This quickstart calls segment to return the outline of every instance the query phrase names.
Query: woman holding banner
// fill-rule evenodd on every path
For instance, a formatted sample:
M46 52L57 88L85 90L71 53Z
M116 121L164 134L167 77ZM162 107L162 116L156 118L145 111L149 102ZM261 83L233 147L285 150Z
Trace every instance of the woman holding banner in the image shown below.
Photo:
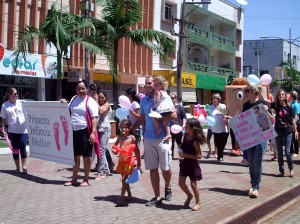
M23 173L27 174L26 162L27 154L26 150L26 146L28 138L28 134L25 122L25 118L22 107L22 101L18 99L18 94L16 88L8 88L5 95L4 102L1 109L2 125L2 134L10 139L13 153L13 157L16 167L16 172L20 173L19 151L21 154L21 161ZM5 125L8 125L8 133L5 132Z
M93 144L96 152L100 157L99 150L97 127L98 106L94 99L87 95L87 84L83 81L79 81L76 86L77 95L73 97L69 104L69 107L71 115L71 120L73 131L73 138L74 154L75 164L73 168L73 173L72 180L64 184L66 186L78 185L83 186L89 186L89 176L91 164L90 158L92 155ZM83 182L79 184L77 181L77 178L80 166L80 159L81 155L83 157L84 167L84 177ZM65 102L62 99L61 102Z
M257 198L258 196L258 191L260 187L260 183L262 174L262 163L263 157L267 148L268 143L269 142L265 141L251 148L247 149L248 157L249 168L251 183L251 187L249 193L250 198ZM272 123L274 122L274 118L270 113L268 110L268 106L267 106L265 101L259 99L260 89L261 91L261 86L259 85L248 84L246 88L244 90L246 99L248 99L248 101L244 103L243 108L243 112L244 112L260 104L263 104L263 109L267 112L268 116Z
M294 168L292 156L290 150L292 139L292 133L293 131L297 140L298 136L296 121L296 115L293 110L288 104L287 99L287 95L285 91L281 89L278 92L275 99L275 114L276 112L275 120L276 118L275 125L275 129L278 136L275 138L278 154L279 176L284 177L284 171L283 148L284 145L285 154L287 159L288 167L290 172L289 176L292 177L294 176Z

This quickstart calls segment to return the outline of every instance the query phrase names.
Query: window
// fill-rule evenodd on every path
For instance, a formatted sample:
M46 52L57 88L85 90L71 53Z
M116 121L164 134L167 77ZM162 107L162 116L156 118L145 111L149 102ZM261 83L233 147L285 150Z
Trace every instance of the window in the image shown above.
M168 20L172 20L172 5L166 3L165 6L165 19Z

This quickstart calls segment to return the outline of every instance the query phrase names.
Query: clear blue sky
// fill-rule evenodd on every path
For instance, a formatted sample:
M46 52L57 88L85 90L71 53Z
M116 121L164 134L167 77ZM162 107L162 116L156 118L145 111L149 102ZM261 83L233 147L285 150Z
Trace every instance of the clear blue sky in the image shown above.
M262 36L273 36L280 37L285 39L289 39L289 30L291 27L292 33L292 40L300 36L300 0L246 0L249 4L241 7L245 10L244 13L244 40L253 40L258 39ZM239 6L236 0L227 0L233 3ZM299 45L300 45L300 42L294 42ZM300 37L298 40L300 41Z

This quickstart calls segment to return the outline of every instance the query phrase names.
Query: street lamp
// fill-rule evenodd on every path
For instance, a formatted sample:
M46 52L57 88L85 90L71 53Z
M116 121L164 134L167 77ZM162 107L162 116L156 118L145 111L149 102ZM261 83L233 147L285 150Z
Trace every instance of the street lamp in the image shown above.
M292 72L292 66L291 53L292 55L291 48L292 44L298 39L300 38L300 36L299 36L296 38L292 40L291 35L291 29L289 29L289 39L285 39L280 37L272 36L261 36L260 38L264 39L269 38L275 38L280 39L287 42L289 44L289 48L288 61L290 68L290 72Z

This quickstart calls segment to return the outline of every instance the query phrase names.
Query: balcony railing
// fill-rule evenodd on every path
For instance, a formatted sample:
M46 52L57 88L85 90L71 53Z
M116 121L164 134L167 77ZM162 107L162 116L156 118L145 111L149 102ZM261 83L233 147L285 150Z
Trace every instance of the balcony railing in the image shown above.
M194 25L194 23L190 23L188 27L189 32L188 33L189 39L194 42L204 44L208 46L210 45L215 48L226 51L232 53L234 53L236 49L235 48L235 41L231 40L231 39L212 32L208 32L199 28Z
M233 69L226 68L215 66L208 65L196 63L188 60L188 70L192 71L196 71L213 74L222 75L233 75L235 74L235 70Z

